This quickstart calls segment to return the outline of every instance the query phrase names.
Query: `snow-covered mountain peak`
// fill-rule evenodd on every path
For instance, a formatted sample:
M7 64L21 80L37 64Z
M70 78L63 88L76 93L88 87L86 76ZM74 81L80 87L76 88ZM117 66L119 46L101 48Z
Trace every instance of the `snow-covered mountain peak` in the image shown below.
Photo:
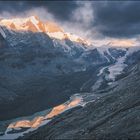
M16 31L26 31L39 32L43 31L42 29L42 25L43 25L41 21L40 21L38 17L34 16L30 16L32 17L24 18L17 18L7 19L3 19L0 21L0 25L3 26L7 27L9 29Z
M45 24L46 31L49 32L53 33L54 32L64 32L64 30L55 23L53 22L47 21Z
M22 31L40 32L46 33L48 35L52 38L58 39L61 40L68 39L72 41L88 45L90 45L89 41L86 40L82 38L70 33L66 33L63 29L56 24L56 23L48 21L47 22L43 22L36 16L29 16L31 17L23 18L19 18L5 19L1 19L0 22L0 26L3 26L10 30L16 31L20 31L24 32Z

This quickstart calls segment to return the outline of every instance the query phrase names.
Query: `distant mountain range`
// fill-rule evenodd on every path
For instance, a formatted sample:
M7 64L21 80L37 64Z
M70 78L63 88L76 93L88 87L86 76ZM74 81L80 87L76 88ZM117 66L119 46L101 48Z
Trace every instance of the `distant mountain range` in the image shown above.
M62 40L65 39L69 39L69 40L85 44L91 44L86 40L81 38L73 34L69 33L65 33L63 29L58 26L58 25L53 22L47 21L49 22L42 22L39 18L35 16L32 16L27 18L22 18L6 19L1 19L0 21L0 25L5 27L11 30L16 31L23 32L27 31L36 32L41 32L46 34L53 38ZM4 37L6 37L3 32L1 28L1 32Z
M33 132L32 125L36 129L46 121L50 120L50 125L46 124L47 128L43 129L36 131L35 135L29 134L29 138L31 136L35 137L39 132L39 140L41 135L45 138L65 138L70 135L74 138L82 138L82 133L85 139L92 135L89 131L92 130L92 122L94 126L98 126L98 118L95 122L97 125L92 120L92 116L94 119L94 114L90 113L89 114L83 113L85 112L91 111L91 107L96 108L96 101L97 103L97 108L102 110L101 105L105 109L104 114L95 110L95 115L98 115L104 116L108 108L105 106L114 102L113 107L117 106L117 101L112 100L112 98L124 98L124 104L127 102L124 94L119 92L125 91L125 86L128 90L128 101L131 97L131 93L134 91L135 95L137 96L138 89L136 85L134 76L139 78L140 47L112 47L108 44L98 48L87 40L70 33L67 33L55 23L47 21L48 22L42 22L38 17L33 16L26 18L2 19L0 21L0 100L0 130L1 134L0 139L12 137L17 138L30 131L31 129ZM79 112L83 125L85 114L91 125L89 130L84 130L80 127L72 133L72 128L67 130L63 136L59 130L59 136L50 134L52 132L56 133L57 128L57 124L63 127L60 120L54 127L53 123L59 119L62 119L67 118L69 123L69 114L72 114L72 125L76 128L73 120L77 119L78 127L80 123L80 118L77 118L77 106L81 106L82 113ZM63 114L64 111L73 109L75 113L69 111ZM122 99L118 99L118 103L123 103ZM99 124L103 124L104 121L99 120ZM48 132L43 135L42 130ZM98 103L98 99L101 99L101 104ZM53 129L47 136L45 135L52 129ZM90 125L84 124L87 128ZM109 101L103 102L104 99ZM76 135L78 131L80 135ZM58 115L56 119L52 120ZM113 113L110 110L109 113Z

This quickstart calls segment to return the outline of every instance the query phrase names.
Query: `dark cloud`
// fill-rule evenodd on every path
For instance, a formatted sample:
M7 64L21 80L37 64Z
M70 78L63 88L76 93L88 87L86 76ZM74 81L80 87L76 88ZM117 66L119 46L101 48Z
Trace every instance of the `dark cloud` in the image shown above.
M54 0L50 1L41 0L39 1L36 0L32 1L8 1L4 2L0 1L0 12L6 11L7 12L13 13L14 14L24 12L24 11L29 10L33 8L36 8L41 7L45 8L57 18L63 20L69 20L71 15L72 11L78 7L77 3L74 1L68 1L70 0L62 1L52 1Z
M94 29L102 35L105 36L121 38L124 37L128 38L129 37L133 37L140 34L140 1L98 1L100 2L94 1L90 1L91 5L91 9L92 7L94 12L94 17L87 29L93 31L92 29ZM64 1L48 1L43 0L37 1L18 1L12 2L14 1L8 1L4 2L0 1L0 12L6 11L14 14L19 13L21 13L27 10L31 10L32 8L36 8L41 7L46 8L50 13L54 15L54 17L61 21L69 21L73 22L73 24L78 21L72 21L72 12L74 11L82 5L80 4L79 4L75 1L66 0ZM85 3L88 1L79 1Z
M123 1L112 2L106 1L108 2L96 2L93 4L94 10L94 21L93 25L96 26L97 30L103 34L103 35L113 37L132 37L136 35L140 34L140 14L140 2L138 1L129 1L121 2Z

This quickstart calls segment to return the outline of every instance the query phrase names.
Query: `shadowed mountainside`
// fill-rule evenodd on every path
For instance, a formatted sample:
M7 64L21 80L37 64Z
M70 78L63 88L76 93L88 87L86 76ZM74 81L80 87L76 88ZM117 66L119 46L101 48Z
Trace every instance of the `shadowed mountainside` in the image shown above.
M106 94L105 94L100 98L91 103L89 103L83 108L79 107L66 112L54 118L51 122L34 132L24 137L23 139L64 139L70 138L71 139L127 139L139 139L140 135L140 130L139 126L140 120L140 93L139 95L140 87L140 64L133 66L129 71L131 74L117 82L113 86L116 87Z

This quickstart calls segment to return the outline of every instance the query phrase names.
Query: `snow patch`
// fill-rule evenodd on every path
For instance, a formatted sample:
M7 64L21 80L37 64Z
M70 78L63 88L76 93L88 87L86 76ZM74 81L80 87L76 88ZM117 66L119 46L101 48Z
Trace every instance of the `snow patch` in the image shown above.
M39 25L37 25L39 21L37 20L36 19L33 15L31 18L30 16L30 18L32 22L39 32L41 32L41 31L38 26Z
M6 140L10 139L8 140L12 139L16 139L23 136L28 133L36 130L40 127L44 125L45 125L51 121L52 120L44 120L44 121L39 127L35 128L30 128L27 130L23 132L13 133L8 133L13 130L11 129L13 128L7 128L7 130L6 130L4 135L2 136L0 136L0 140ZM17 131L17 128L16 129Z
M111 73L108 75L109 79L110 79L114 81L116 76L122 73L122 72L127 65L127 64L124 63L126 58L127 58L127 56L139 50L140 50L140 47L131 47L133 48L129 48L125 55L122 57L118 58L116 63L108 68L108 71Z
M116 63L113 65L109 67L108 68L109 73L108 78L111 80L115 81L116 76L122 73L122 72L127 65L125 64L124 63L126 58L126 54L125 56L118 58Z
M12 139L16 139L23 136L28 133L36 130L40 127L47 124L47 123L51 121L53 117L62 113L77 106L83 106L86 104L83 101L82 97L78 94L76 94L72 96L69 98L71 99L66 102L65 103L53 108L50 113L49 111L47 114L45 114L44 118L42 115L43 119L40 124L36 127L30 127L24 131L20 132L14 132L12 134L12 130L18 130L20 131L22 128L21 127L17 128L19 127L12 128L8 127L5 132L4 135L0 136L0 140ZM25 120L20 120L23 118L19 119L21 118L18 118L18 121L23 121ZM38 117L37 115L36 118ZM40 115L39 117L41 117Z
M61 40L65 38L64 33L62 32L57 32L51 33L47 32L48 35L53 38L60 39Z
M110 61L110 59L104 54L106 53L112 57L110 53L109 52L107 47L102 47L104 48L100 47L96 49L100 52L100 54L106 58L109 63Z
M98 74L96 75L99 76L102 74L103 74L104 70L109 67L107 66L102 68L101 68Z

